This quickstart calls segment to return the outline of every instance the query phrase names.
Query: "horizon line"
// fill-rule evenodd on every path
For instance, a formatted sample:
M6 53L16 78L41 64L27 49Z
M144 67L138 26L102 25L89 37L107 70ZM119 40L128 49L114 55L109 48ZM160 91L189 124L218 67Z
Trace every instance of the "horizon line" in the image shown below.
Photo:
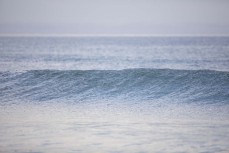
M195 34L39 34L35 33L31 34L15 33L17 34L0 34L0 37L229 37L229 34Z

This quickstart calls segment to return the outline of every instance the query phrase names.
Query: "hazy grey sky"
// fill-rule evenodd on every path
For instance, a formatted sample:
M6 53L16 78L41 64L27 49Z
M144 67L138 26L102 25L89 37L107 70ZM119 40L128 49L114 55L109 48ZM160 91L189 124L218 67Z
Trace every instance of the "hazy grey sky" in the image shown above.
M229 0L0 0L0 34L105 34L125 34L170 35L229 35Z

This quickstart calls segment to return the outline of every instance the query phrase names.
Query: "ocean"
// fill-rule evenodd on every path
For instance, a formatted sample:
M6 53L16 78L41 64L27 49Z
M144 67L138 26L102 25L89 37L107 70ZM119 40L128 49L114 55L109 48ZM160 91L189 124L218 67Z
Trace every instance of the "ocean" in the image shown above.
M40 37L19 36L15 37L0 37L0 153L56 153L61 152L76 153L101 152L118 153L127 152L140 153L155 152L159 153L170 152L194 152L211 153L220 152L225 153L229 152L229 37L126 37L111 36L45 37Z

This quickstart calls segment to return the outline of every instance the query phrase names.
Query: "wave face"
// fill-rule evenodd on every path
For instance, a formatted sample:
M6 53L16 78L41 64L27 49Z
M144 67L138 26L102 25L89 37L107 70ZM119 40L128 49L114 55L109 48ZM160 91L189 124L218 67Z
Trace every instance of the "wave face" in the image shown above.
M3 103L9 103L16 100L26 100L36 102L53 101L51 100L68 102L69 101L78 102L104 100L110 100L119 101L119 100L131 102L141 102L141 100L148 101L161 101L173 103L187 103L210 104L228 104L229 100L229 72L225 72L206 70L182 70L160 69L128 69L124 70L66 70L68 71L60 70L33 70L22 72L0 72L0 98Z

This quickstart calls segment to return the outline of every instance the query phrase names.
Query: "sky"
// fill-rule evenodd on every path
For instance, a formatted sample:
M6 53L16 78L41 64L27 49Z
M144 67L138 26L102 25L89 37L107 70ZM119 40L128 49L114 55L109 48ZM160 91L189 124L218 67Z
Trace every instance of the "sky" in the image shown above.
M130 35L229 35L229 0L0 0L0 35L21 35L26 34L33 35L37 34L46 35Z

